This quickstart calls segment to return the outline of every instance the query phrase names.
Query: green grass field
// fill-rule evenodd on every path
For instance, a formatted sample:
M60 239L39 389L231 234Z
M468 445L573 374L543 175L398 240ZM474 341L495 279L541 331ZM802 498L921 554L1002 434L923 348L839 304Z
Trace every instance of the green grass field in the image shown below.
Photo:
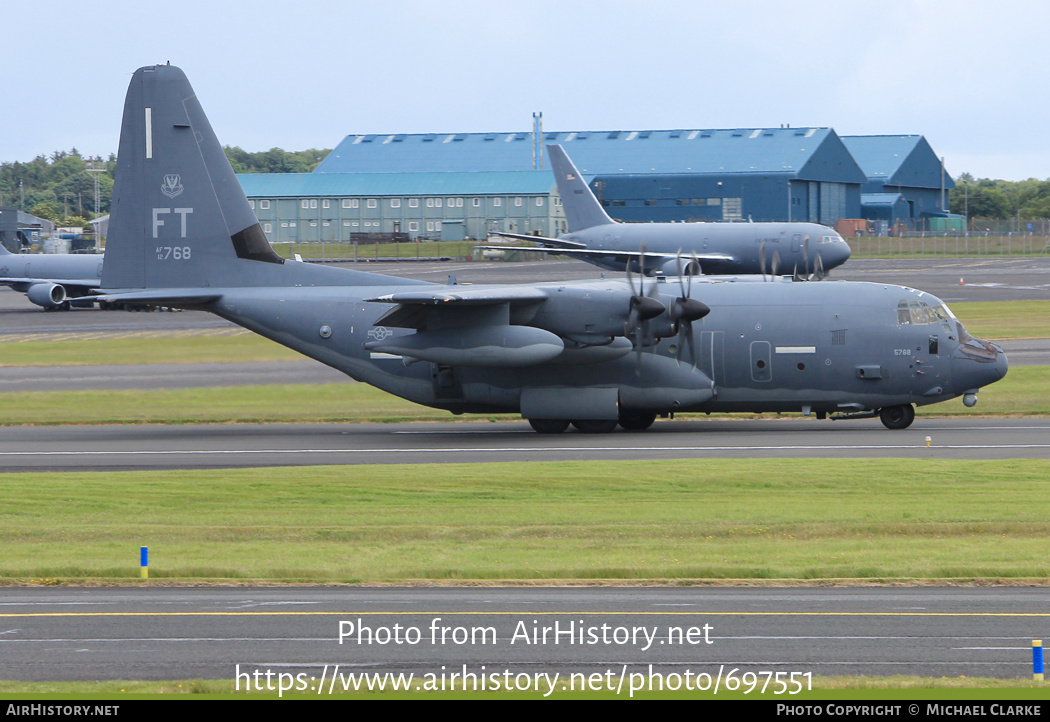
M941 700L1046 701L1046 687L1028 679L885 677L815 677L812 681L812 691L785 699L783 695L719 691L717 695L713 692L688 691L656 693L637 693L636 699L762 700L794 703L809 703L818 700L847 702L853 700ZM0 699L12 694L15 699L29 695L85 695L84 699L120 700L129 699L152 699L160 696L189 695L193 698L235 699L277 697L277 693L251 694L237 691L235 681L197 679L169 681L33 682L0 682ZM467 692L426 693L414 692L337 693L330 695L283 694L288 699L322 699L351 697L355 699L539 699L540 693L495 691L478 692L472 690ZM588 693L558 692L558 699L624 699L628 693ZM36 701L43 704L50 704L46 697Z
M956 303L951 305L952 310L963 323L972 335L994 341L1000 341L1031 338L1050 338L1050 301L1042 300L1028 300L1030 301Z
M152 581L394 582L576 582L580 580L659 583L752 580L847 582L1017 580L1045 583L1050 577L1045 541L1050 530L1050 462L1044 460L968 461L963 475L956 460L727 460L704 461L525 463L349 466L152 472L4 474L5 503L0 511L0 580L8 583L137 582L139 546L150 546Z

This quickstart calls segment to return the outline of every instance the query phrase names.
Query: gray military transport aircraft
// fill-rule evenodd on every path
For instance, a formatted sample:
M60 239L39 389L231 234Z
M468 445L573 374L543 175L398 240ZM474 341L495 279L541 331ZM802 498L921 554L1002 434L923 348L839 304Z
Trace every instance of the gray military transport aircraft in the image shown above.
M682 270L689 274L772 274L789 271L796 278L821 278L831 269L844 263L850 256L850 247L833 228L811 223L620 223L610 218L561 146L548 145L548 153L570 233L555 238L509 233L497 234L509 238L535 242L541 245L514 249L519 251L572 256L609 270L622 271L627 267L636 272L679 276L679 254L684 253L689 260ZM478 246L485 249L506 249L502 246Z
M584 433L647 428L658 417L680 412L797 412L842 418L880 417L889 428L906 428L914 418L914 407L961 396L972 407L979 388L1004 377L1008 359L998 346L971 337L941 301L921 291L892 285L848 282L802 283L785 277L766 282L688 276L512 285L439 285L340 268L322 267L282 259L271 249L184 73L174 66L160 65L136 70L126 98L101 299L207 310L399 397L454 413L521 413L538 432L558 433L571 424Z
M29 300L47 310L69 309L70 303L94 293L101 283L103 257L96 254L12 254L0 244L0 284L8 286L17 291L26 293ZM85 299L83 303L90 304L90 300Z

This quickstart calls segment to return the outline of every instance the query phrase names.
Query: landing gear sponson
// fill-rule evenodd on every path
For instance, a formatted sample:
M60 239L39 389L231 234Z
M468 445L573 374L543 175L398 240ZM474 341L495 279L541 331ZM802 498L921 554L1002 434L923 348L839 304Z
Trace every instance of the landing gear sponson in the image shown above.
M564 432L570 424L582 433L607 433L613 431L617 425L628 431L642 431L648 429L655 421L656 415L643 412L621 414L619 420L577 420L547 419L529 419L530 425L536 432L546 434L555 434ZM854 418L873 418L876 414L887 429L897 430L908 428L914 422L915 410L911 404L886 407L876 411L833 417L839 419Z
M531 426L537 433L555 434L564 432L570 424L582 433L607 433L613 431L617 425L628 431L640 431L648 429L655 421L656 413L635 412L621 414L618 420L590 420L528 419Z

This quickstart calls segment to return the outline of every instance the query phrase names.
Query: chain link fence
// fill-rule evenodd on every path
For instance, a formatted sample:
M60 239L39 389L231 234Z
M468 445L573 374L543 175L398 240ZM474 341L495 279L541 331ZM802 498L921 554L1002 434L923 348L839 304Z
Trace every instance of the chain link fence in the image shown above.
M1017 233L997 234L989 231L951 233L915 232L900 236L856 236L847 238L853 258L918 257L1025 256L1038 256L1050 254L1050 234Z

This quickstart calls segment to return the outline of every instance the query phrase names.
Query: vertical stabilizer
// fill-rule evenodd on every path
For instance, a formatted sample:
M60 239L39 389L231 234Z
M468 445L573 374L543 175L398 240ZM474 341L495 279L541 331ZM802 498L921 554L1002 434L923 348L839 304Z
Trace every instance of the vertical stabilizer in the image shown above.
M583 180L579 172L560 145L547 145L550 163L555 177L570 232L580 231L596 226L615 223L606 213L587 184Z
M107 289L216 287L254 284L253 280L268 275L257 270L284 262L270 247L232 169L184 73L178 67L163 65L142 68L135 72L126 97L102 284Z

